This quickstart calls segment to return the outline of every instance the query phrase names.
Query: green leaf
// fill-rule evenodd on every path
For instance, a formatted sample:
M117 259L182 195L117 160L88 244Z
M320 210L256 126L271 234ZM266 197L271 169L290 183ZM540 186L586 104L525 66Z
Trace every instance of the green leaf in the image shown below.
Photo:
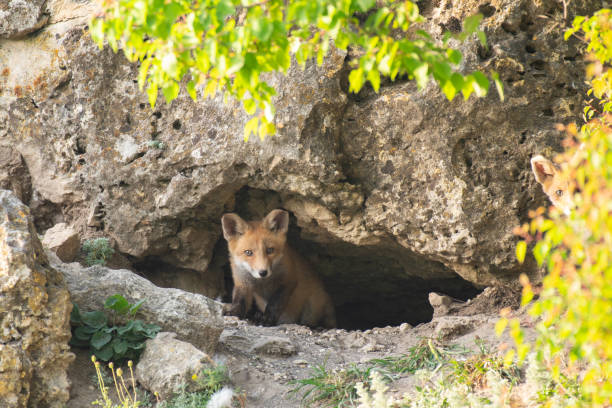
M379 92L378 91L380 87L380 75L378 71L374 69L371 70L367 72L367 78L370 82L375 92Z
M177 83L173 81L168 81L165 85L163 89L163 93L165 98L168 103L175 99L178 95L180 89L178 83Z
M96 329L88 326L79 326L81 327L77 327L74 331L74 337L79 340L88 341L89 341Z
M473 15L466 18L463 23L463 32L470 34L475 32L483 18L482 14L478 13L478 14Z
M349 74L349 92L358 93L363 86L364 82L364 72L362 68L352 70Z
M360 11L365 12L372 8L374 5L376 1L377 0L356 0L356 3Z
M152 81L147 89L148 98L151 108L154 109L158 93L158 87L157 83L153 82Z
M497 91L501 101L503 102L505 98L504 94L503 85L500 79L499 75L496 71L492 71L491 75L495 84L496 88Z
M94 355L99 359L105 361L109 361L113 356L113 347L109 344L107 344L107 345L100 349L99 350L95 349L92 351L94 351Z
M81 324L82 322L79 306L75 303L73 303L73 308L71 312L70 318L70 322L73 324Z
M427 84L429 78L428 73L428 66L426 63L422 63L416 67L413 72L415 78L419 89L423 89Z
M447 51L447 55L449 59L449 60L452 64L456 65L460 64L462 59L462 55L459 51L452 49L448 49Z
M111 341L112 337L109 333L105 333L104 331L98 331L92 335L90 342L91 346L96 349L100 349L105 345Z
M135 315L140 308L142 306L146 299L141 299L141 300L132 305L130 305L129 312L130 315Z
M178 74L178 63L175 53L170 52L164 56L161 61L161 66L163 71L170 77L177 80Z
M442 87L442 90L445 95L449 101L453 100L457 92L457 90L454 85L452 81L450 79L446 81Z
M517 243L516 250L516 256L519 263L522 264L524 261L526 253L527 245L525 241L520 241Z
M486 95L488 91L490 85L489 81L485 75L478 71L476 71L472 74L475 80L475 84L474 89L477 95L481 97Z
M263 42L267 42L271 35L273 30L273 26L268 19L264 18L258 18L252 22L252 27L253 33L259 40Z
M124 326L117 327L117 331L119 335L122 335L132 330L134 326L134 322L133 320L129 320Z
M114 295L110 296L106 299L104 306L105 308L113 310L121 314L126 314L130 307L129 303L123 296L119 294Z
M235 9L233 5L231 0L222 0L217 4L216 9L216 15L218 20L220 21L224 21L226 17L234 14L235 13Z
M128 343L124 340L118 338L113 340L112 345L114 353L121 355L127 352L128 348Z
M198 100L197 99L197 93L195 81L192 80L187 83L186 88L189 95L192 99L194 101Z
M254 117L247 121L247 122L244 128L244 141L248 141L249 137L251 133L255 133L258 127L259 122L259 118L255 117Z
M247 100L243 100L244 109L248 115L252 115L255 113L256 109L256 104L255 100L251 99L245 99Z
M89 326L93 327L97 329L101 328L107 324L107 319L103 312L99 311L94 311L90 312L86 312L81 314L83 323Z

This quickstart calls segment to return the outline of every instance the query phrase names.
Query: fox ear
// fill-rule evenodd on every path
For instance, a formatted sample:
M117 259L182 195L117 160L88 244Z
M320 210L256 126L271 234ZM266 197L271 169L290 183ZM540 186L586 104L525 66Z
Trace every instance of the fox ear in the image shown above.
M229 241L244 233L248 229L248 225L239 215L232 213L222 215L222 226L224 238Z
M548 182L553 177L557 170L553 163L539 154L531 159L531 166L536 180L541 184Z
M271 231L284 234L288 232L289 217L289 213L283 210L277 209L272 211L264 218L263 223L264 226Z

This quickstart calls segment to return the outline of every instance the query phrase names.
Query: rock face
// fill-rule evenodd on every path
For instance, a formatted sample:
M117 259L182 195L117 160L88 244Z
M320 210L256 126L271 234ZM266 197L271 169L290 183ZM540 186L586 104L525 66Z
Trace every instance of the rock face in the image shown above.
M5 38L12 39L24 36L41 28L47 21L49 17L48 13L45 13L45 7L47 0L5 0L0 5L0 38Z
M145 349L135 369L136 378L141 385L153 393L157 392L162 399L166 399L179 392L181 386L187 385L190 392L198 391L197 383L192 380L193 375L199 375L203 369L211 364L210 358L191 344L176 339L176 333L161 332L153 339L147 340Z
M42 241L43 245L51 250L64 262L72 262L78 253L80 246L80 241L77 231L64 223L59 223L46 231Z
M0 406L8 408L19 407L63 407L69 398L66 370L74 356L69 351L68 343L70 336L69 315L72 307L62 275L49 266L33 225L29 210L10 191L0 190L0 328Z
M230 293L224 280L229 268L219 220L224 211L237 211L246 218L256 218L279 206L292 212L292 244L316 266L334 300L341 327L357 327L426 321L433 313L426 294L435 290L463 300L475 294L477 287L515 278L521 271L533 276L537 270L532 259L521 266L515 261L513 227L525 221L528 210L548 203L530 173L529 158L538 153L549 155L560 148L561 135L553 125L578 119L583 101L583 67L578 41L562 41L563 6L557 0L418 1L426 22L423 27L439 38L444 30L457 30L465 16L482 11L490 47L484 50L474 38L460 46L465 56L461 69L498 70L505 85L506 102L500 103L494 91L487 98L447 101L434 84L419 92L410 82L385 83L378 94L366 89L357 95L347 93L348 56L333 50L321 67L309 63L304 71L292 66L286 77L274 76L269 80L276 88L277 126L279 134L266 140L242 141L242 129L247 118L238 103L223 103L221 95L194 103L184 94L169 105L161 103L152 112L136 83L137 69L121 56L93 45L80 19L69 20L64 7L50 5L51 23L33 39L0 43L0 145L13 146L24 158L40 201L56 206L67 224L76 225L85 236L93 231L115 238L119 251L134 261L134 268L172 286L166 277L185 274L183 281L195 291L214 297ZM569 1L567 21L577 14L587 14L602 6L601 1ZM79 17L88 3L67 1ZM67 22L53 23L62 12Z
M162 330L175 332L179 340L187 341L207 353L214 353L220 335L223 329L223 323L220 303L200 295L186 292L176 289L166 289L157 287L145 279L127 270L115 270L100 266L84 268L77 263L65 264L59 262L50 255L54 266L63 273L73 302L83 311L98 310L103 310L106 297L119 293L131 303L135 303L140 300L145 299L144 303L139 310L137 316L148 323L153 323L161 326Z

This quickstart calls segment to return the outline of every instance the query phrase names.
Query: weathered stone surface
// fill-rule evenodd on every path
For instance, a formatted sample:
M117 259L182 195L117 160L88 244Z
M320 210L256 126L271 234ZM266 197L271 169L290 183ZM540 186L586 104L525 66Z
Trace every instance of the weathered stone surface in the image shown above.
M71 308L69 295L61 274L49 266L33 225L29 211L10 191L0 189L0 402L0 406L8 408L19 407L63 407L69 397L66 370L74 356L69 351L68 342L70 338L69 316Z
M41 243L46 247L55 252L58 257L64 262L71 262L75 259L80 247L80 242L78 232L64 223L59 223L46 231Z
M198 391L198 384L191 379L194 374L198 375L205 367L210 365L210 357L189 343L176 339L176 333L166 332L161 332L153 339L147 340L145 350L135 368L136 378L141 385L152 393L158 392L162 399L167 399L180 390L182 386L186 386L189 392Z
M273 337L263 337L256 340L251 349L251 352L258 354L263 354L273 356L282 356L284 357L293 355L297 353L297 347L291 342L289 338L285 337L271 336Z
M292 241L315 265L333 297L342 327L357 327L426 321L433 313L426 294L434 290L463 299L473 294L474 287L516 278L521 271L533 275L537 269L531 258L522 266L515 260L513 227L524 221L529 210L547 202L529 171L529 158L536 153L550 154L559 147L562 136L553 126L579 118L584 88L580 44L575 40L563 41L559 28L564 8L557 0L489 0L483 23L491 46L485 51L474 38L460 46L465 56L461 69L498 70L505 85L506 101L501 104L493 91L487 98L447 101L434 84L419 92L412 82L385 83L378 94L366 89L358 95L347 94L348 56L333 50L321 68L309 63L304 71L292 66L286 77L272 76L269 81L277 88L277 137L243 143L241 130L247 118L238 103L223 104L221 95L195 103L183 94L170 105L160 103L152 113L145 94L138 91L136 67L107 49L99 51L79 23L52 24L30 41L0 42L0 72L10 71L0 78L0 145L11 144L26 160L36 194L60 206L68 224L100 230L117 241L119 251L130 257L145 275L149 265L156 265L161 275L189 273L205 287L196 289L212 297L226 293L222 276L228 264L218 219L224 211L236 211L252 219L280 206L293 212ZM418 3L427 21L423 26L438 39L445 29L455 30L464 17L479 11L482 1L424 1ZM568 18L597 9L602 1L569 1ZM61 10L50 5L52 21Z
M0 39L5 38L18 38L37 30L41 28L47 21L49 16L45 11L45 5L48 0L5 0L0 3Z
M54 267L63 273L73 302L77 304L82 311L93 310L103 310L106 297L119 293L133 304L142 299L146 299L139 311L137 316L148 323L154 323L162 327L162 330L176 332L178 340L183 340L208 353L214 353L220 335L223 329L223 323L220 303L201 295L189 293L176 289L166 289L157 287L145 279L127 270L115 270L100 266L85 268L77 263L65 264L60 262L51 254L50 258Z
M31 179L27 167L24 162L22 157L19 152L8 146L0 146L0 189L11 190L21 202L27 205L30 201L32 193Z

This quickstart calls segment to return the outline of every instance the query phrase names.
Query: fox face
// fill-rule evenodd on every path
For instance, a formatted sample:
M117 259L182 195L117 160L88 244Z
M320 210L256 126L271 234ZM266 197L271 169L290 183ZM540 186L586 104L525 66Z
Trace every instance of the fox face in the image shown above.
M563 175L561 170L553 163L539 154L531 159L531 166L537 182L541 184L544 191L554 206L558 208L568 216L574 205L569 189L569 182Z
M289 218L288 212L282 210L272 210L263 220L247 222L237 215L232 213L223 215L222 220L223 236L227 240L231 261L235 266L251 275L254 279L264 279L272 275L274 268L282 259L285 249Z

